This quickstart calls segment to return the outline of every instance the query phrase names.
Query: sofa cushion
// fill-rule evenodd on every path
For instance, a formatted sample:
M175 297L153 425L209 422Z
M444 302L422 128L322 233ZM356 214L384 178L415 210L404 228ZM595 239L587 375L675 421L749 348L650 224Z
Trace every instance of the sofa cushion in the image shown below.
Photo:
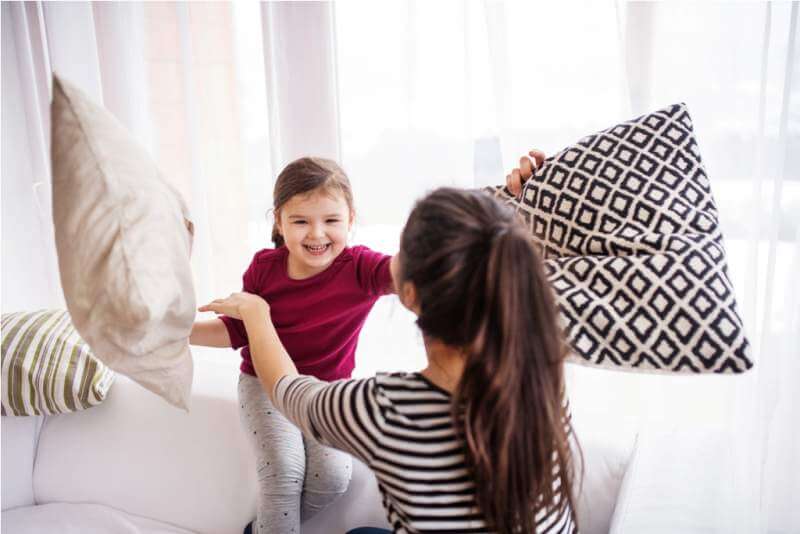
M238 377L238 359L220 350L200 349L193 393L191 413L175 410L124 376L120 376L105 402L91 410L49 417L41 433L33 478L36 503L97 503L131 514L179 526L196 532L209 533L241 532L241 528L254 516L256 497L256 467L249 443L240 426L236 397L236 384Z
M3 531L16 534L39 534L50 532L66 534L191 534L191 531L176 526L126 513L103 505L84 503L76 504L64 503L51 504L19 508L3 512Z
M192 363L187 341L195 314L195 301L190 264L192 236L187 208L179 193L164 180L148 154L110 113L92 102L88 96L56 76L53 81L53 99L51 111L52 135L53 211L60 275L68 310L77 329L101 361L177 406L186 408L192 381Z
M43 417L31 416L33 417L1 417L0 437L2 441L0 451L2 458L0 468L2 479L0 500L3 512L3 526L5 530L6 510L34 504L33 483L33 472L39 433L42 425Z
M741 373L753 366L729 274L716 207L695 138L691 119L684 104L677 104L620 124L584 138L545 160L544 164L524 186L520 200L513 197L505 187L494 188L494 193L508 202L522 215L545 257L545 269L553 286L575 362L616 369L686 373Z
M80 338L72 324L68 312L61 310L44 310L35 312L19 312L2 315L2 416L22 416L63 413L85 409L103 402L116 374L94 357L88 345Z

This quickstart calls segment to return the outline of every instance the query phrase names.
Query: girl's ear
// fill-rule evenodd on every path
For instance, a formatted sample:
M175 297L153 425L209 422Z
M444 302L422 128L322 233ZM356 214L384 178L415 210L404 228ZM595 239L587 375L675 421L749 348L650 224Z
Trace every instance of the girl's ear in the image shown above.
M355 211L351 209L349 212L349 226L352 230L352 228L354 224L355 216Z
M280 210L273 210L274 225L275 227L281 235L283 234L282 227L281 223Z

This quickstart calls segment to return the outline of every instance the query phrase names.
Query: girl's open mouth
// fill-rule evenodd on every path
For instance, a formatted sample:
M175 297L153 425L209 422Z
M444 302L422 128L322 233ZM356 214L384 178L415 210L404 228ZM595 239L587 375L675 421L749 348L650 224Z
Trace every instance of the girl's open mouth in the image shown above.
M328 249L331 245L329 242L328 244L315 246L303 245L304 248L311 254L316 256L324 254Z

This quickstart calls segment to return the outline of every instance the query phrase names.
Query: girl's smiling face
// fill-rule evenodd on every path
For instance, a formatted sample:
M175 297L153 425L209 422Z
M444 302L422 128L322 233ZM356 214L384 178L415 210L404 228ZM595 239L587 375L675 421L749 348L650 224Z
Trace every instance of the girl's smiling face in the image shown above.
M289 253L287 269L290 278L304 279L324 271L343 250L347 245L347 235L352 224L354 215L343 195L316 189L306 194L296 195L282 206L277 215L277 227L283 237Z

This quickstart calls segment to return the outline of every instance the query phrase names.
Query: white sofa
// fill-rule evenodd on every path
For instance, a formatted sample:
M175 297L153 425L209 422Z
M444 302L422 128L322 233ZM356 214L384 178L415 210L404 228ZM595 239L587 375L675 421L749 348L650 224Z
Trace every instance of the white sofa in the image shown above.
M2 533L13 534L52 532L67 533L181 533L238 534L255 513L256 499L255 461L239 422L236 395L238 356L230 350L194 349L195 377L190 414L178 410L120 375L103 404L82 412L48 417L2 418ZM635 432L621 424L619 428L595 428L573 408L577 433L580 437L587 466L579 510L583 533L609 532L621 482L635 443ZM336 504L302 526L304 533L337 534L357 526L387 526L375 481L365 466L357 462L349 490Z

